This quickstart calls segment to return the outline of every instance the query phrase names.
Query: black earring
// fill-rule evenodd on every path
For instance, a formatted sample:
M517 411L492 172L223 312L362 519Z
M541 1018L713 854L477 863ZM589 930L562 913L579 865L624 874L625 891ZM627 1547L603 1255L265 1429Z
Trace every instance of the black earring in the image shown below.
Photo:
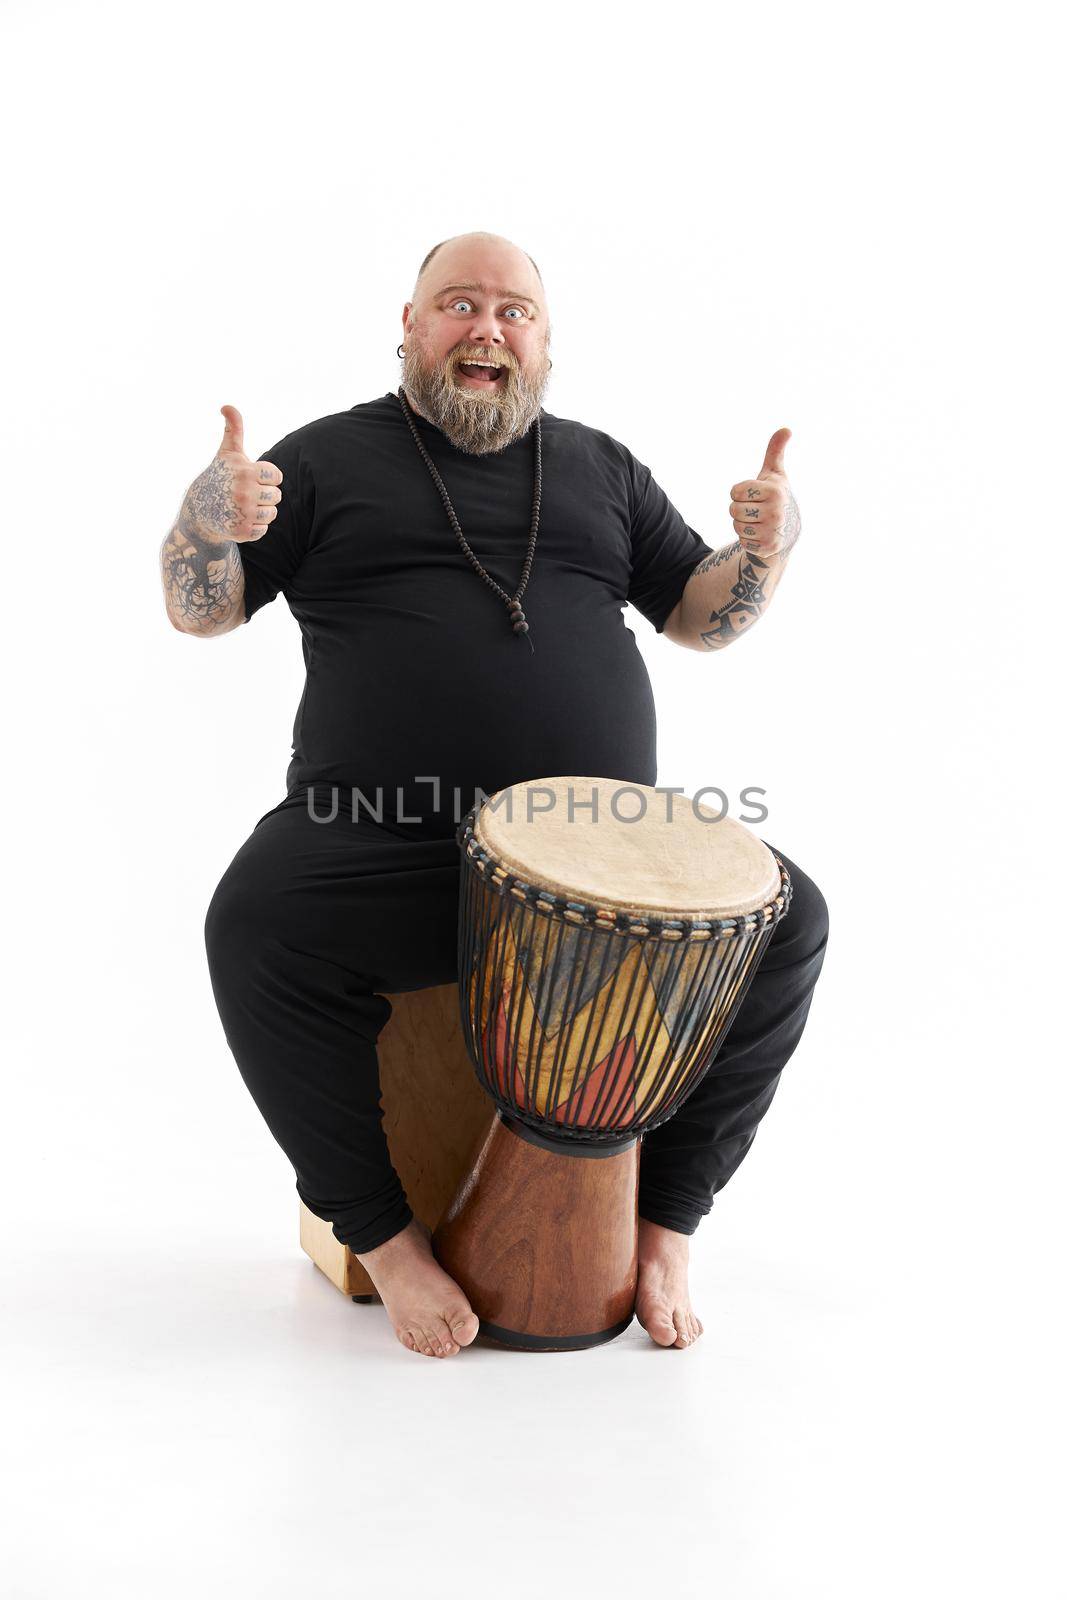
M404 347L402 343L398 344L396 353L398 357L402 357L405 353Z

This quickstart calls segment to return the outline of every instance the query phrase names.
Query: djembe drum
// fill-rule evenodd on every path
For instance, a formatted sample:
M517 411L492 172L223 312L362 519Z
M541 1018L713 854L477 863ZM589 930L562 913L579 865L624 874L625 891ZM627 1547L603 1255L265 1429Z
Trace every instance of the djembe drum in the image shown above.
M681 794L594 778L564 777L514 785L471 809L460 826L459 994L465 1041L479 1081L497 1105L490 1131L433 1238L437 1259L465 1290L488 1338L523 1349L568 1350L590 1347L618 1336L633 1318L637 1273L637 1188L641 1136L671 1117L710 1068L777 922L787 913L791 890L785 866L751 831L730 818L712 819Z

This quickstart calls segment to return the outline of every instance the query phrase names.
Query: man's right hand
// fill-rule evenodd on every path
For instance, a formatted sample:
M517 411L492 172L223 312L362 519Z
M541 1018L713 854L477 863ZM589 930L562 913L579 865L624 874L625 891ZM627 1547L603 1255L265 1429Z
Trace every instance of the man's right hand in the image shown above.
M256 541L264 535L277 515L283 473L270 462L252 460L245 454L242 416L234 406L225 405L220 409L226 421L222 440L216 457L187 490L183 513L206 541L215 543Z

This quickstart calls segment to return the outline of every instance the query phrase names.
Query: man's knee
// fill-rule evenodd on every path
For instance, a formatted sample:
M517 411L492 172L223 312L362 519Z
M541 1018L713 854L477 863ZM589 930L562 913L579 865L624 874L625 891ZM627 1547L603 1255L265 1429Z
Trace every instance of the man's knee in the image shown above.
M277 919L279 897L262 875L236 860L226 871L216 888L205 914L204 936L209 968L214 976L249 968L254 964L256 955L270 937Z
M797 923L803 926L806 944L812 948L821 948L827 943L829 924L828 906L819 886L805 874L799 874L800 880L796 887L793 909L797 914Z
M827 903L819 887L811 877L790 861L788 865L792 889L792 895L788 913L779 927L780 943L787 945L793 959L804 959L823 954L828 940L829 919Z

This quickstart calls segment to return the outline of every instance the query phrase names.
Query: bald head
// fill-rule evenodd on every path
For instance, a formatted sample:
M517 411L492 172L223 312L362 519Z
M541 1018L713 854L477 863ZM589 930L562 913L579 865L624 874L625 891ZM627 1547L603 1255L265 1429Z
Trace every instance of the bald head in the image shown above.
M487 231L473 231L450 238L435 245L423 260L418 272L412 299L417 302L420 285L430 265L444 252L447 258L453 255L462 255L468 253L465 247L489 246L521 258L533 272L541 286L543 299L543 281L536 265L528 254L502 236Z

